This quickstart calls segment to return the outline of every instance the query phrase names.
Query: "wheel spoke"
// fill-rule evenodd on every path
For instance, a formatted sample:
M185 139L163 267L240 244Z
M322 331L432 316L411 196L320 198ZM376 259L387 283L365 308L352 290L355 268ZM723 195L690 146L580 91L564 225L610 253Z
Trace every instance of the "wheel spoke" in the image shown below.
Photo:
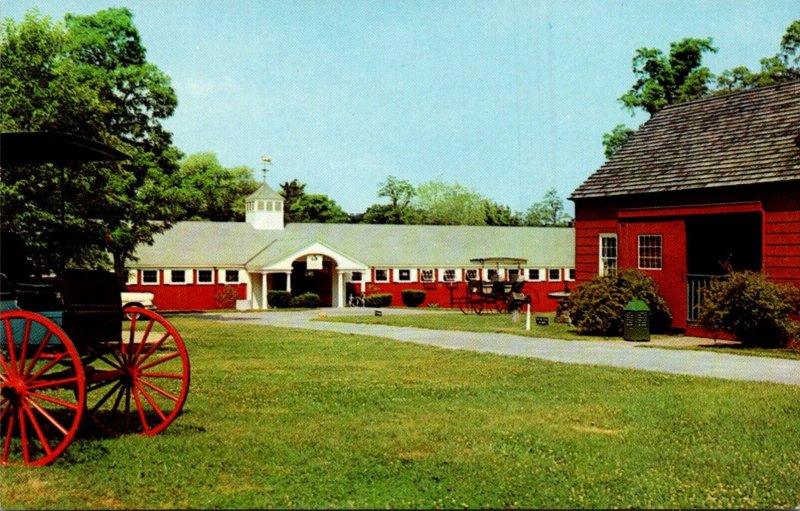
M20 434L20 438L23 456L23 459L26 464L30 464L30 454L29 450L27 434L24 417L24 412L22 407L18 407L18 415Z
M39 405L39 404L32 400L28 403L39 412L64 435L67 436L69 431L63 427L52 415Z
M141 340L138 344L135 354L133 358L135 359L139 357L143 348L146 344L147 339L155 323L155 320L151 318L143 334L143 338Z
M160 373L142 372L141 375L143 377L163 378L176 379L183 379L185 375L176 373Z
M42 376L46 372L61 361L65 357L69 354L66 351L57 355L49 362L34 375L28 378L28 380L34 380Z
M44 349L49 342L52 335L52 331L48 331L45 337L40 344L34 356L30 361L25 371L23 376L27 377L33 369L44 351Z
M147 369L173 359L181 356L180 352L176 351L162 358L144 365L137 365L138 369L143 370Z
M38 437L40 443L48 456L52 453L53 450L42 431L32 411L29 406L25 403L22 404L28 417Z
M141 358L138 363L140 364L147 360L164 342L168 338L171 336L171 332L166 332Z
M60 386L65 384L74 382L78 381L77 375L72 377L55 380L50 380L44 381L40 383L34 383L27 386L28 390L36 389L40 389Z
M137 384L137 389L161 418L162 420L166 420L166 416L163 412L158 406L153 399L149 394L142 386Z
M15 423L15 416L12 412L9 416L9 420L5 437L2 455L2 461L7 462L10 449L11 441L14 429Z
M8 361L0 354L0 362L6 374L12 374L16 373L16 363L14 351L14 340L15 340L10 318L5 320L6 340L6 345L8 349L9 357Z
M148 424L145 416L144 409L142 405L136 388L133 388L132 390L139 417L145 433L150 433L150 428Z
M18 374L24 370L25 359L29 340L32 321L28 318L26 321L23 337L22 345L20 349L18 365Z
M31 397L54 404L67 408L74 410L76 410L79 408L78 404L69 402L50 396L34 392L30 392L28 395Z
M154 390L160 394L176 402L180 399L179 398L166 391L147 381L143 379L139 379L141 383Z

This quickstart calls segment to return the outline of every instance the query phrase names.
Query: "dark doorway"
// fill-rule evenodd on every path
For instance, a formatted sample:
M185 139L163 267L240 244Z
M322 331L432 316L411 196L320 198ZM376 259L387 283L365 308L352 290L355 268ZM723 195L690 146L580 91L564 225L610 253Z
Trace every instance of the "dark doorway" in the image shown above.
M762 267L762 222L761 215L756 213L717 215L691 217L686 220L687 240L687 268L689 274L700 275L724 275L729 268L738 271L748 270L760 271Z
M324 259L322 270L307 270L305 259L292 262L291 287L292 296L296 296L308 292L319 294L321 307L332 307L332 277L334 264L332 260Z

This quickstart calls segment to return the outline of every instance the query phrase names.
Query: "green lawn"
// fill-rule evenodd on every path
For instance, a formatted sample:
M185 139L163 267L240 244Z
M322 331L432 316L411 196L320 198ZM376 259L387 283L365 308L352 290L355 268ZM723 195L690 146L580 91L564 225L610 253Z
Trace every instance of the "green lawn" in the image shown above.
M160 437L85 438L73 444L55 464L45 468L2 468L2 508L212 508L593 507L749 507L796 507L800 502L800 387L726 381L565 364L440 349L375 338L178 318L174 321L185 337L192 357L192 387L185 413Z

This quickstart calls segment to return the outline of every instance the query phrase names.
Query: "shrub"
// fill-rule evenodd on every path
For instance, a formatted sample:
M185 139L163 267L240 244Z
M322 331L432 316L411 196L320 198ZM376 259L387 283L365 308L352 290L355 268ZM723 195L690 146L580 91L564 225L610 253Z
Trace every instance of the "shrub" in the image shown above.
M236 289L229 285L226 285L214 295L215 304L218 308L229 309L235 308L238 297L238 294Z
M393 297L391 293L378 293L367 296L365 300L365 306L370 307L388 307L391 303Z
M785 347L800 328L789 316L800 312L800 290L793 286L769 282L763 274L749 271L730 273L726 278L713 280L709 287L703 291L703 299L700 315L701 324L710 330L728 332L747 345L765 347Z
M568 305L571 318L579 333L599 335L619 335L623 332L624 318L624 308L631 299L643 300L650 309L650 318L651 330L656 332L665 330L670 326L672 317L665 300L660 296L656 283L644 272L632 269L626 269L611 275L596 277L591 281L575 289L569 299Z
M404 289L402 292L402 300L405 305L409 307L415 307L421 304L425 301L426 296L426 292L423 290L408 289Z
M289 303L291 299L291 295L289 291L281 290L273 290L268 292L268 303L272 306L279 308L285 308L289 307Z
M289 306L295 308L314 308L319 307L320 303L320 298L318 294L311 292L307 292L300 295L292 297L289 302Z

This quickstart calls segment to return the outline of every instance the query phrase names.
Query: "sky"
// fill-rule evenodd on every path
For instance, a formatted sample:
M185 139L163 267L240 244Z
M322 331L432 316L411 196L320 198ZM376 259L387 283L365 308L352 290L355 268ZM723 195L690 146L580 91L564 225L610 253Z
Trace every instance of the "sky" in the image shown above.
M269 0L8 0L2 4L1 16L20 20L32 7L59 21L66 13L91 14L107 7L129 7L151 61L170 77L180 102L174 115L164 123L183 153L214 152L225 167L247 165L261 179L261 156L273 158L267 179L272 188L295 178L307 184L306 192L327 194L349 213L363 212L369 205L385 201L376 192L390 174L417 185L434 179L464 185L521 213L553 186L564 199L604 161L602 135L621 122L634 128L647 119L647 114L630 115L616 100L635 82L630 63L637 47L669 48L669 43L687 37L712 37L719 53L705 56L704 63L715 73L742 65L758 70L759 59L774 55L789 24L800 17L800 4L795 0L702 0L696 1L556 0L401 0L287 1Z

